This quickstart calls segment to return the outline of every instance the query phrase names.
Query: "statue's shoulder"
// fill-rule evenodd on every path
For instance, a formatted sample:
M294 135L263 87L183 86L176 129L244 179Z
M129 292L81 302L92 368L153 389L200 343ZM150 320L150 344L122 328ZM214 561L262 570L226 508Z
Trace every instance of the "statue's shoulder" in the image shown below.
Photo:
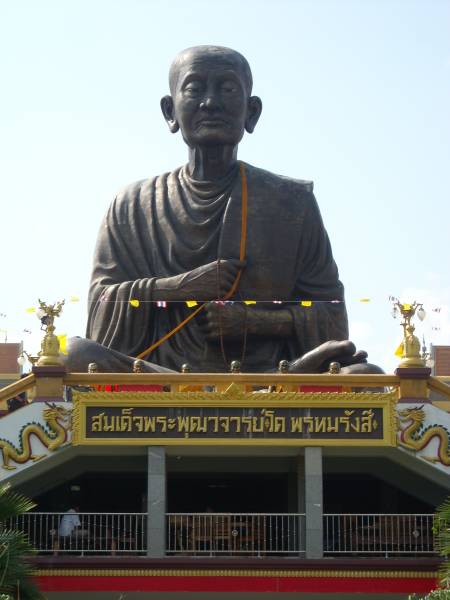
M269 171L245 163L245 168L249 175L255 182L258 186L261 185L268 189L274 188L279 196L285 194L290 197L296 196L299 194L312 194L313 192L314 185L312 181L293 178L273 173Z
M147 202L153 198L155 194L155 189L159 186L164 185L168 177L177 173L179 169L173 172L164 173L160 175L149 178L136 181L125 186L118 192L113 202L112 206L114 210L120 213L128 213L145 206Z
M120 189L115 198L115 203L119 206L126 206L140 201L142 197L152 193L152 190L158 177L153 177L151 178L143 179L129 184Z

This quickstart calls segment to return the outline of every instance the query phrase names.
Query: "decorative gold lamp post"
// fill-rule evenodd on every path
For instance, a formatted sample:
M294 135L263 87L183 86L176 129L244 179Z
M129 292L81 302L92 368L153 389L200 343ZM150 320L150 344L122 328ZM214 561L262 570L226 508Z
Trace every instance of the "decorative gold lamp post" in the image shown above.
M41 328L45 333L41 343L41 349L36 356L32 356L25 350L22 351L17 361L21 367L25 364L27 360L31 363L33 367L50 366L62 366L63 362L59 353L60 345L58 338L54 333L55 329L54 322L55 317L60 316L65 300L49 305L39 299L39 307L36 311L36 315L40 320L42 325Z
M60 345L58 338L54 333L55 329L54 322L55 317L60 316L65 300L48 305L39 299L39 307L37 314L44 328L45 334L41 344L41 349L38 355L36 366L62 366L63 362L59 353Z
M415 301L411 304L402 303L394 299L393 315L395 319L399 313L402 318L401 326L403 327L403 340L402 344L403 350L399 367L402 368L422 368L426 366L425 361L421 353L421 346L418 337L414 334L415 328L411 321L416 314L421 321L425 318L426 314L422 304Z
M39 358L38 356L33 356L29 354L26 350L22 350L22 351L17 360L18 364L22 367L24 366L28 359L32 366L35 366Z

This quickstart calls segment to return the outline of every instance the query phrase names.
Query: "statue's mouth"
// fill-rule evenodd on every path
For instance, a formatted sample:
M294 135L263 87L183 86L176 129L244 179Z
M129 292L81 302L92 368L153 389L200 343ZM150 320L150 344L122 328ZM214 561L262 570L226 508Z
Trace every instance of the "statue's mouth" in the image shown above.
M197 123L196 128L197 129L204 127L218 128L223 127L228 127L228 123L224 120L220 119L203 119Z

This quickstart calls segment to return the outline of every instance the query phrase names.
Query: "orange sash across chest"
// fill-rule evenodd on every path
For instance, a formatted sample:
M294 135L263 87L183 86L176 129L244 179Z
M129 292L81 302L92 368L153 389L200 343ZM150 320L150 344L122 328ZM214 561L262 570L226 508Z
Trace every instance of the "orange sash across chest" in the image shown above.
M242 191L241 220L241 231L239 257L241 261L245 261L246 252L247 230L247 214L248 196L246 172L243 163L240 163L240 171ZM163 336L142 352L137 355L136 359L148 358L151 352L178 332L188 323L208 304L205 302L199 306L186 318L177 325L170 331ZM237 289L240 279L242 273L242 269L240 269L231 288L222 300L227 300L233 296Z

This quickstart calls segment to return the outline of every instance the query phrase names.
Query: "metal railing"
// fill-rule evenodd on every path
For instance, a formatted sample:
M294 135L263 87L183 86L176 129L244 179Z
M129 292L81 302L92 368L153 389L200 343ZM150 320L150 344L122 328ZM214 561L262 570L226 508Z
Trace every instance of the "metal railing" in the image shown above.
M26 533L32 545L39 554L97 554L140 554L146 552L146 521L147 515L143 513L87 513L67 512L63 513L37 512L31 512L9 520L7 526L21 530Z
M433 514L324 514L324 555L331 555L351 554L362 555L426 555L435 553L432 527L433 527Z
M223 392L232 382L242 386L248 391L265 389L273 391L301 391L301 386L323 386L325 391L331 386L347 386L353 388L373 388L378 389L388 386L399 387L400 379L397 375L374 374L367 375L359 374L348 375L344 374L333 375L328 373L316 374L246 373L68 373L64 375L63 382L66 386L86 386L91 387L108 385L115 386L135 384L141 386L159 386L161 391L174 392L187 391L199 391L199 387L204 390L212 393Z
M236 555L257 556L301 554L305 552L304 541L304 514L221 513L167 513L167 554L201 555L205 556L224 555L232 556Z
M198 391L199 385L205 391L218 392L223 391L233 382L244 386L246 390L266 388L271 391L301 391L303 386L323 386L325 391L330 386L343 386L342 391L346 388L371 388L378 390L384 387L399 388L401 381L397 375L323 374L237 373L218 373L214 374L198 373L182 374L178 373L68 373L61 377L61 383L67 386L83 386L92 387L110 385L119 387L123 384L130 385L135 385L143 391L150 385L152 391L166 391L171 392L188 391ZM7 386L0 390L0 409L7 410L6 400L18 394L30 390L39 384L39 376L31 374L26 377ZM426 382L429 389L439 392L444 396L450 398L450 386L446 377L429 377Z
M36 379L35 374L30 374L10 384L1 389L0 390L0 410L8 410L7 400L8 400L21 393L30 391L34 387Z
M166 513L166 554L192 556L251 556L255 557L304 555L305 551L305 514L297 513ZM39 554L73 554L86 555L147 554L147 513L121 513L31 512L10 520L6 525L24 531ZM433 536L433 514L324 514L323 522L324 556L350 555L407 556L431 555L436 553Z

